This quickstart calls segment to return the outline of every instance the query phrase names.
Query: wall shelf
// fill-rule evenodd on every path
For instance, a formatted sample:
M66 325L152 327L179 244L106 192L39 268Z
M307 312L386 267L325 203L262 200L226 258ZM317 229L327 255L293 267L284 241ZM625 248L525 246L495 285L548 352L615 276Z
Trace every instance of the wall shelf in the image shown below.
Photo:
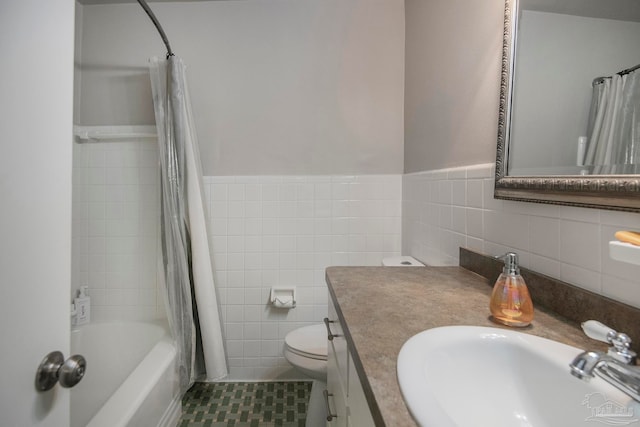
M640 265L640 247L629 243L625 243L617 241L609 241L609 249L610 257L615 260L632 264Z
M153 139L157 138L157 133L155 125L132 125L128 126L74 126L74 136L76 141L80 143L105 141L121 141L130 140Z

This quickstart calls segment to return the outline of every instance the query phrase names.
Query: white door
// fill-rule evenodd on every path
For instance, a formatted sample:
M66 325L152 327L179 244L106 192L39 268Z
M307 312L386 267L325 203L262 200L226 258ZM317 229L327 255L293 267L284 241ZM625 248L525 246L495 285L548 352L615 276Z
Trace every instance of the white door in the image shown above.
M66 427L69 423L69 391L57 385L50 392L38 393L35 388L35 372L42 358L51 351L58 350L69 356L69 311L71 270L71 190L73 91L74 0L0 0L0 364L2 371L0 378L0 425L21 427L38 426Z

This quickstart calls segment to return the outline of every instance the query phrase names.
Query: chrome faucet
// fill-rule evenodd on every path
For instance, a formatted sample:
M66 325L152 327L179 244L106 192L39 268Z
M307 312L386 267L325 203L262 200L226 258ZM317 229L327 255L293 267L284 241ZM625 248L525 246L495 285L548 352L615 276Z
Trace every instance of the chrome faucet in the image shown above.
M591 338L611 344L607 353L596 351L586 351L578 355L570 364L571 374L582 380L588 380L596 375L630 396L635 400L640 402L640 367L636 366L636 353L630 349L631 339L625 333L619 333L603 324L594 320L588 320L581 325L586 335Z

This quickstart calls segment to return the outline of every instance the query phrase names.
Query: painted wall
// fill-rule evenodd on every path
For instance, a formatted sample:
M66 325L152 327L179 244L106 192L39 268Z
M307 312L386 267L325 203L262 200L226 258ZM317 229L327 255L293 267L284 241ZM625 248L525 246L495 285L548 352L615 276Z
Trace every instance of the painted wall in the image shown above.
M640 23L571 16L559 14L525 11L519 20L518 49L516 72L516 92L513 100L512 139L516 143L511 145L509 166L510 172L516 175L539 174L540 168L550 168L541 174L570 173L578 174L580 169L565 169L576 165L576 157L578 138L586 135L593 79L599 76L607 76L636 65L640 56Z
M501 51L504 2L500 0L481 1L447 0L406 0L406 67L405 108L405 173L495 161L495 144L497 132L497 114L499 99Z
M195 120L205 175L253 175L402 173L403 165L404 7L403 0L272 0L161 3L151 5L170 38L173 48L187 63ZM137 4L87 5L83 7L82 71L80 125L154 124L147 65L148 57L166 53L152 24Z

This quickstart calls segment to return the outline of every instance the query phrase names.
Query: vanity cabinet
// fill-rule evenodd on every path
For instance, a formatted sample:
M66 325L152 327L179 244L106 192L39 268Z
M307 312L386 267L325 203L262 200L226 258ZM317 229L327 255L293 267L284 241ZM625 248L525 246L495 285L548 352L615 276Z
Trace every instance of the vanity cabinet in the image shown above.
M327 427L371 427L375 425L356 369L351 354L353 350L349 346L344 335L344 329L340 322L333 301L329 305L329 314L325 322L328 328L328 351L327 374L327 389L325 395L331 420L327 420Z

